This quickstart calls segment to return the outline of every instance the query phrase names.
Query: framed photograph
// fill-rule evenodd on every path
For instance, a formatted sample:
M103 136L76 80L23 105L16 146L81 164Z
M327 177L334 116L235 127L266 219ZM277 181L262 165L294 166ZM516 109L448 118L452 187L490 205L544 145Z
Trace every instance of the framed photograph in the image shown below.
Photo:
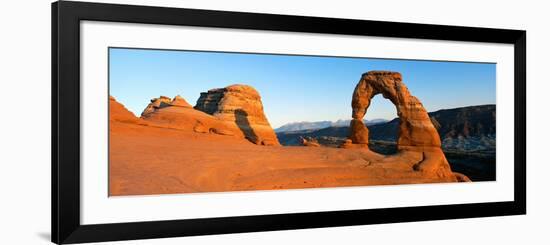
M93 3L61 1L52 4L52 241L60 244L342 226L526 214L526 104L526 32L513 30L373 21Z

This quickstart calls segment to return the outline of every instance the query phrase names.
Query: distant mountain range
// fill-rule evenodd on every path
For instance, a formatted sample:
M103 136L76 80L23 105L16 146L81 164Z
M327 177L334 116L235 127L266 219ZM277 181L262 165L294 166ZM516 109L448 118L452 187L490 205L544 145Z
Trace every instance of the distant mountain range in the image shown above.
M302 122L298 122L288 123L280 127L275 129L275 133L290 132L294 132L306 130L315 130L332 127L342 127L350 125L350 120L339 120L335 121L324 121L308 122L306 121ZM371 120L364 120L365 125L372 125L389 122L385 119L373 119Z
M494 152L495 148L496 134L496 105L481 105L477 106L473 106L450 109L444 109L429 113L432 122L439 132L442 142L443 149L449 151L458 151L462 152L466 151L487 152ZM339 126L327 126L316 129L306 128L311 124L303 123L288 124L278 129L277 136L281 144L286 145L301 145L300 137L309 137L316 138L322 144L333 146L337 145L348 137L349 131L349 120L339 120L340 124L332 123ZM371 141L396 142L398 132L399 117L390 121L375 123L367 122ZM320 124L310 123L314 125L330 125L328 124ZM300 125L304 125L305 129L300 129Z

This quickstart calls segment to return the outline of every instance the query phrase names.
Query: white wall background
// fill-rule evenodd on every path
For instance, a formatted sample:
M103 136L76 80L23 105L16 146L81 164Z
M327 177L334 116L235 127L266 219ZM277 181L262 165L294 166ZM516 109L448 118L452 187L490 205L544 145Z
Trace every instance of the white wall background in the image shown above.
M470 0L452 1L415 1L397 0L361 1L341 0L337 1L293 0L262 1L244 0L166 0L158 1L134 0L121 0L115 2L224 10L380 20L520 29L528 30L527 57L527 91L528 215L524 216L487 218L332 228L223 235L108 243L103 244L310 244L364 244L368 242L375 244L524 244L548 244L550 240L547 233L550 216L550 165L547 158L547 139L550 135L547 130L547 92L550 88L547 73L550 38L548 7L544 1L474 1ZM50 0L5 1L0 11L1 36L0 41L0 95L3 103L0 119L0 188L2 194L0 205L0 244L49 244L50 222Z

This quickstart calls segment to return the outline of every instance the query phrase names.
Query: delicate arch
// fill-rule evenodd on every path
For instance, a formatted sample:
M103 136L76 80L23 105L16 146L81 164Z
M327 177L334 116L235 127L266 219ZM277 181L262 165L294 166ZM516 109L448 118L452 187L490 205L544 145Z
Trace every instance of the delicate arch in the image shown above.
M402 81L401 73L388 71L371 71L362 75L361 79L354 89L352 100L352 120L350 124L350 140L355 144L368 144L369 133L368 128L364 125L363 120L372 99L376 94L381 94L395 105L400 120L398 132L398 149L410 149L432 147L440 148L441 142L438 133L422 104L416 97L412 96L407 88Z

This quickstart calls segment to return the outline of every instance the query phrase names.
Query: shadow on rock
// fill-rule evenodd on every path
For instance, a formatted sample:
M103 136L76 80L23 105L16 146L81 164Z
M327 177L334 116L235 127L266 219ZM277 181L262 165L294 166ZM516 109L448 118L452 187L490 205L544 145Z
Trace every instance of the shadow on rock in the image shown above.
M237 125L242 132L245 136L245 138L252 142L252 143L259 144L260 142L259 138L256 134L252 128L248 119L248 113L242 109L238 109L234 111L235 115L235 121Z

